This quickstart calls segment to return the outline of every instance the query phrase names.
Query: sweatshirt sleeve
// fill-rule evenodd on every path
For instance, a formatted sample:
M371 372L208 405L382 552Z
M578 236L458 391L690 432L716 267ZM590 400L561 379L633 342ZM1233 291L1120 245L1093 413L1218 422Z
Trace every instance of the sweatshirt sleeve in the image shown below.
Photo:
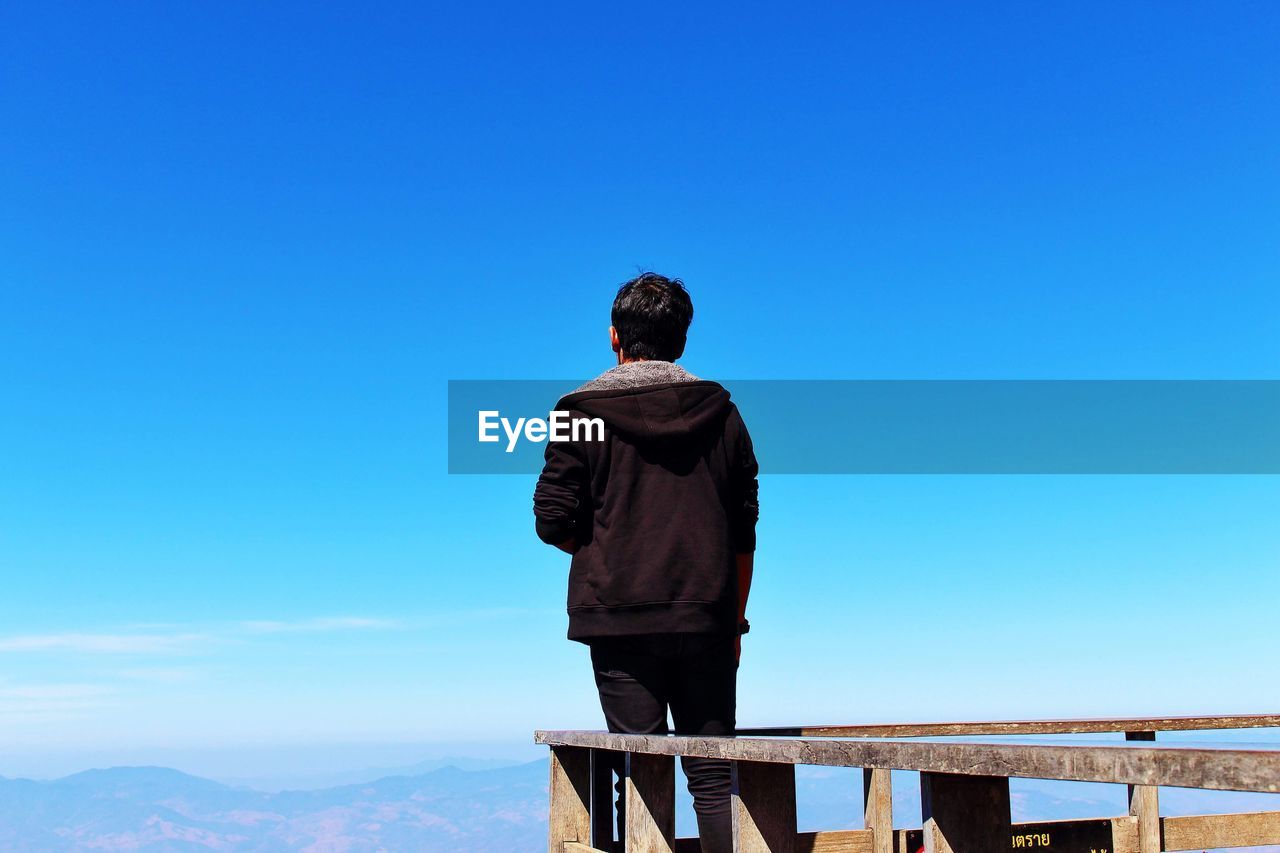
M734 428L730 436L732 455L732 476L731 505L729 511L733 544L736 553L753 553L756 547L756 526L759 514L758 491L758 466L750 434L735 407L731 419Z
M589 504L587 470L581 447L571 442L549 442L544 453L544 467L536 484L533 501L536 533L544 543L557 545L575 537L577 520L582 516L582 508Z

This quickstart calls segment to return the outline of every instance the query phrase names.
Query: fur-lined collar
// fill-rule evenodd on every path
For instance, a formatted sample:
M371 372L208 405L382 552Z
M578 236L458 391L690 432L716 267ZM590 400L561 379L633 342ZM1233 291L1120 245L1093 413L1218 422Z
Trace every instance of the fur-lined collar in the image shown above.
M609 370L578 388L574 392L628 389L667 383L700 381L697 377L672 362L656 360L626 362Z

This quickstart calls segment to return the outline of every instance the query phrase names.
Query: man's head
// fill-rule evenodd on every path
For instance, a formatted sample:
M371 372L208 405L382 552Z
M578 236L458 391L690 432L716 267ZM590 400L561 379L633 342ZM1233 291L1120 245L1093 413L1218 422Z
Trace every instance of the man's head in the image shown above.
M692 302L681 281L650 272L628 281L621 286L612 306L610 335L613 349L620 361L649 360L676 361L684 351L688 329L693 316Z

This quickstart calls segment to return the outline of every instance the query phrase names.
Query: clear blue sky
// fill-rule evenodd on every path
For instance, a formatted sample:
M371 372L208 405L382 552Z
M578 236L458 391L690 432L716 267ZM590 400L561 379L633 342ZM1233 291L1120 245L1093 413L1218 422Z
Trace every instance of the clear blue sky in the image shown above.
M430 9L421 4L50 4L6 4L0 22L0 749L69 754L108 743L136 754L224 745L524 739L535 726L600 726L584 648L563 640L565 559L532 537L529 477L446 477L443 417L446 379L587 377L608 366L607 313L613 287L643 266L685 278L698 310L685 364L699 375L732 378L1276 378L1279 363L1280 11L1271 3L793 5L492 5ZM1275 709L1280 482L1269 477L766 477L756 593L741 679L740 719L746 723Z

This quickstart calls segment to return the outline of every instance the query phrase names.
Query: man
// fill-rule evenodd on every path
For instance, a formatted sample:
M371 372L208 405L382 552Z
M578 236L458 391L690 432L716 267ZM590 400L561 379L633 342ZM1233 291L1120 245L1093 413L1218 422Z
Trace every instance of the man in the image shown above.
M674 363L683 353L694 309L682 282L648 272L622 285L613 304L610 337L618 365L560 400L556 408L576 418L599 418L605 425L603 439L549 443L534 496L537 535L544 541L572 554L568 591L569 639L588 643L605 720L611 732L666 734L669 709L676 734L733 736L735 727L736 674L752 572L757 515L757 466L749 434L728 392L717 383L700 380ZM730 769L726 761L683 757L681 762L693 798L703 853L731 850Z

